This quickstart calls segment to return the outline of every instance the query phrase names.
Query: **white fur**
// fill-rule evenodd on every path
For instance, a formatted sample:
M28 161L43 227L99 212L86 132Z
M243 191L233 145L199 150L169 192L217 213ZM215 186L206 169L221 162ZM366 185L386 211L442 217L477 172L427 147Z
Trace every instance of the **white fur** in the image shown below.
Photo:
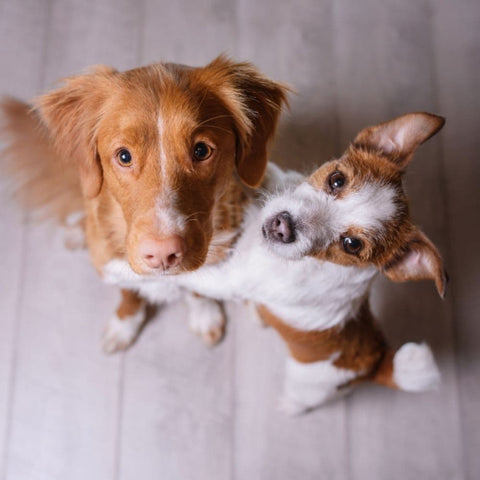
M66 248L73 250L82 249L86 247L86 240L85 229L83 223L85 216L85 211L77 211L68 215L65 220L64 241Z
M163 143L163 123L164 123L163 119L161 115L159 115L157 123L159 139L160 161L160 165L161 167L165 165L166 163L166 158L165 151ZM160 169L163 173L164 169L164 168Z
M186 223L186 217L178 211L178 210L175 206L176 195L166 185L161 193L157 198L155 206L156 217L158 222L158 231L164 236L180 234L184 231Z
M412 343L406 343L396 352L393 360L394 370L393 378L398 387L405 391L416 392L420 392L433 389L439 386L440 382L440 374L429 346L424 343L420 344Z
M225 326L225 317L222 309L219 303L210 299L187 293L185 297L189 310L189 328L202 339L206 345L212 346L217 343L222 338Z
M169 276L137 275L124 260L115 259L106 264L103 270L104 281L126 288L139 291L141 295L156 303L178 298L184 289L220 300L249 300L263 305L293 327L305 330L325 329L339 324L355 315L366 295L377 270L373 267L363 268L342 266L308 257L295 260L281 258L269 248L262 234L262 224L266 215L258 205L252 205L246 214L241 237L237 242L234 250L227 260L219 264L204 266L194 272ZM282 183L277 177L282 173L276 166L273 171L278 186ZM298 175L292 175L290 181L298 183ZM289 182L284 179L283 184L288 188ZM303 183L297 190L303 191Z
M339 389L338 387L346 384L357 376L357 372L336 367L333 363L338 354L327 360L311 363L301 363L292 358L288 359L286 365L286 374L284 390L279 407L285 413L292 415L299 414L321 405L349 391L346 387Z
M83 211L76 211L71 213L66 217L65 221L65 225L69 227L78 225L78 224L84 220L85 216L85 212Z
M337 198L305 182L297 187L271 199L263 210L262 215L265 220L281 212L288 211L297 226L296 231L296 242L284 244L271 244L270 248L277 254L286 258L298 259L309 253L314 247L325 248L331 243L339 240L341 236L351 228L361 228L377 234L381 234L384 222L392 218L396 211L396 207L394 201L396 193L392 187L376 183L369 183L343 197Z
M383 222L393 214L393 190L379 185L365 187L354 193L351 199L335 199L305 183L296 187L298 176L282 179L278 169L274 169L275 180L269 186L276 185L278 196L271 199L263 209L258 205L251 205L246 215L241 235L231 255L222 263L200 268L194 272L168 276L147 276L135 274L124 260L113 260L103 268L105 281L138 291L145 297L157 302L177 298L186 290L221 300L249 300L263 305L289 325L302 331L321 330L337 326L354 317L367 295L376 270L373 266L365 268L339 265L305 256L313 242L331 242L358 219L350 210L364 210L357 216L363 227L381 228ZM360 373L335 367L332 358L327 361L303 364L289 358L282 408L289 413L298 413L322 404L342 392L337 389ZM283 210L292 211L301 218L305 226L303 232L304 238L294 255L279 255L262 235L262 223L270 216ZM399 387L411 390L425 388L433 382L435 365L427 346L414 354L410 347L399 351L395 359L395 372ZM192 328L202 335L213 326L223 325L218 308L204 300L189 298Z
M160 170L162 177L162 189L156 200L155 211L158 223L158 229L161 234L165 236L171 235L180 234L184 231L186 220L185 216L181 214L176 206L177 198L175 191L168 183L169 179L166 168L167 160L163 138L163 120L161 115L159 115L157 123L159 138L160 166Z
M66 247L71 250L75 250L82 249L86 247L86 237L85 232L83 227L79 225L75 225L73 226L69 226L65 227L64 234L64 243Z
M103 350L107 353L113 353L122 350L124 350L133 343L137 336L140 329L145 321L145 307L143 304L134 315L121 319L116 315L113 316L107 324L103 334L102 345L103 343Z

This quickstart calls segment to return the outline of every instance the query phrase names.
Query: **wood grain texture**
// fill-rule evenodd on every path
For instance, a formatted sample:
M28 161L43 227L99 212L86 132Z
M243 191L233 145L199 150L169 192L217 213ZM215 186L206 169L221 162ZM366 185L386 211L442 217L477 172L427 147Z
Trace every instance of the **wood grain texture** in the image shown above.
M14 393L17 376L19 314L24 292L22 286L24 275L24 262L26 227L26 216L18 207L12 197L13 187L5 176L0 177L0 252L0 310L0 475L3 479L8 469L12 422L12 413L15 399ZM9 40L0 42L0 56L2 67L8 74L0 76L0 91L11 95L30 96L37 90L41 69L41 60L44 49L44 39L46 23L42 13L42 2L25 2L21 4L3 1L0 4L0 38Z
M242 0L239 4L238 19L238 32L239 56L252 59L270 76L293 85L299 92L291 96L291 113L286 113L271 155L272 159L278 163L306 171L329 159L337 149L338 138L337 123L337 95L335 79L333 4L314 1L303 2L302 9L293 3L282 3L277 9L275 2L257 2L250 0ZM317 471L327 478L336 479L347 478L347 465L344 459L347 453L345 401L340 401L303 418L291 419L278 412L278 403L282 390L286 349L272 329L262 331L246 318L238 318L235 352L236 378L235 478L269 479L309 478Z
M22 302L17 318L18 333L15 377L13 385L7 464L4 478L17 480L39 478L57 479L112 478L116 464L116 442L120 400L121 357L106 358L101 351L99 341L102 323L108 319L113 309L114 297L99 281L85 254L74 254L64 250L62 233L46 226L31 225L27 228L22 262L23 266ZM104 2L99 6L94 2L52 2L25 4L23 13L30 22L21 33L30 35L29 27L42 27L40 39L28 46L35 52L32 74L36 81L35 89L39 91L54 79L82 70L85 65L115 60L131 66L136 63L133 39L118 42L115 32L107 27L113 18L118 26L130 25L131 9L120 12L113 3ZM15 39L21 44L22 37Z
M360 479L405 478L406 473L415 471L421 478L451 478L457 474L461 456L458 401L453 350L452 320L448 306L440 301L432 285L426 283L401 285L380 281L377 285L373 306L393 346L397 347L408 341L425 341L431 344L441 366L443 383L439 391L422 395L415 395L365 387L349 400L349 434L351 477ZM401 2L388 1L381 4L372 1L363 3L351 2L336 5L336 43L338 63L339 106L342 142L347 143L365 124L374 124L410 111L438 111L434 75L431 6L426 2ZM406 187L412 203L413 217L444 253L448 252L442 183L444 179L439 158L441 133L418 151L406 177ZM363 15L366 8L370 14Z
M360 128L412 110L428 110L448 117L445 129L419 150L405 181L412 200L414 218L444 254L451 279L446 301L442 303L429 283L395 285L380 279L374 288L373 307L394 347L411 340L430 342L439 362L444 381L439 391L418 396L365 385L346 399L299 418L286 418L275 409L282 385L286 348L273 330L260 328L248 306L230 304L227 338L219 347L208 350L188 331L185 306L181 303L159 310L130 353L106 358L100 351L100 330L116 307L117 293L101 285L85 254L65 251L61 231L31 223L10 198L8 178L0 179L0 479L96 480L165 479L334 479L343 480L448 479L477 480L479 471L480 425L479 283L480 257L478 253L480 191L475 182L479 175L480 6L476 0L362 1L307 0L303 2L236 0L179 1L149 0L0 0L0 91L27 99L54 85L58 78L81 72L91 64L106 64L122 69L161 60L202 66L223 51L240 60L250 60L274 79L292 84L298 93L291 95L291 112L284 114L271 153L277 163L306 171L340 153Z
M433 2L432 30L435 47L436 73L439 109L446 114L449 124L442 137L442 163L444 170L448 228L447 234L450 245L451 301L455 328L457 371L460 396L460 411L463 452L462 465L467 479L477 479L480 471L480 418L478 414L480 406L480 325L479 321L480 299L478 292L480 287L480 257L478 251L480 196L477 180L480 176L480 164L478 160L480 149L480 138L478 134L480 126L480 99L477 92L480 81L480 38L478 34L480 26L480 11L478 2L464 0L455 4L447 1Z
M208 478L232 478L232 431L233 425L232 402L232 382L233 333L229 331L228 340L211 351L189 332L185 305L180 304L160 310L154 322L147 326L145 334L125 359L125 370L123 382L123 400L119 444L119 480L162 478L166 480ZM162 60L195 65L206 64L223 50L231 52L234 47L235 35L234 1L220 2L213 0L202 2L184 0L168 4L147 0L143 5L143 27L139 63L143 64Z

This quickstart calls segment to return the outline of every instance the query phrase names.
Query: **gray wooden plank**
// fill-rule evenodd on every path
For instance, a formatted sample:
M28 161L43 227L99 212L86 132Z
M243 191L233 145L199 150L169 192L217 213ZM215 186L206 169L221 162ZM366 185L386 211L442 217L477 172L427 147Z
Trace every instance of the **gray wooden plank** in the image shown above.
M185 479L203 478L218 479L231 478L232 458L232 369L233 345L232 332L228 332L228 341L210 351L188 331L185 307L180 304L160 310L155 322L146 328L138 343L125 358L124 395L120 444L119 478L123 480L140 478ZM201 3L189 0L164 4L149 0L144 3L143 46L140 59L143 64L164 60L200 66L210 61L224 50L231 52L235 45L234 2L219 2L211 0Z
M280 126L271 151L271 160L280 165L302 171L309 171L330 158L337 150L338 136L336 103L337 99L337 89L335 83L335 65L332 20L334 2L304 1L302 5L286 2L256 2L252 0L238 0L238 56L251 61L273 79L284 82L294 88L290 98L290 110L282 116Z
M443 376L443 384L438 392L415 395L366 386L352 396L349 402L349 457L351 477L360 479L433 478L461 478L461 447L451 319L448 301L444 304L439 300L431 284L394 285L381 280L377 285L373 301L374 307L393 346L397 347L407 341L426 341L434 348ZM359 129L410 111L437 111L435 70L432 61L435 53L431 31L431 10L428 2L383 2L369 1L361 3L350 1L336 4L336 47L340 121L342 142L345 146ZM438 136L418 152L406 178L407 189L411 199L414 218L446 255L448 251L441 167L438 161L441 140Z
M146 480L162 478L166 480L207 478L212 479L231 479L232 446L231 442L232 428L232 335L228 331L227 341L209 350L186 327L186 307L180 303L165 307L152 323L148 325L136 345L125 357L124 397L120 447L121 462L119 479L126 480L141 478Z
M58 479L113 478L116 466L116 442L121 391L119 387L122 373L121 357L106 358L100 350L100 335L103 324L109 317L115 306L116 294L102 286L85 253L75 254L64 249L61 233L45 225L32 225L28 230L26 239L25 274L19 323L17 365L14 387L8 460L7 479L40 478ZM46 55L36 54L44 66L39 77L43 84L51 82L61 76L78 72L91 63L113 63L121 67L134 65L139 33L135 7L129 2L94 2L55 1L31 10L32 19L46 27Z
M317 478L344 479L348 476L346 457L346 428L345 401L338 401L308 414L297 417L289 417L278 410L278 404L284 381L284 365L287 354L284 343L273 329L262 327L249 310L242 306L230 306L231 316L235 321L236 336L235 367L235 419L234 442L235 447L234 468L234 478L262 479L312 479Z
M17 365L7 479L46 478L53 479L112 478L115 464L115 439L117 428L117 411L119 402L120 358L106 358L100 348L99 341L102 322L110 316L115 294L106 288L102 288L85 252L74 254L63 249L63 235L59 232L56 236L48 226L38 226L28 231L23 305L21 312Z
M285 347L274 331L269 329L263 331L244 314L238 313L235 359L235 399L235 478L267 479L318 478L342 479L347 477L345 401L340 401L303 417L289 418L277 411L277 402L280 395L284 376L284 365L287 355ZM337 149L338 138L336 101L333 15L332 2L307 1L300 4L241 0L238 12L238 57L250 59L271 77L291 84L299 93L291 96L291 113L285 114L271 156L274 161L290 168L309 169L329 159Z
M17 350L19 305L22 298L23 260L25 232L25 218L12 197L13 187L8 177L1 175L0 182L0 256L0 343L0 477L4 477L7 466L7 453L11 430L10 414L11 414ZM25 2L21 3L2 1L0 5L0 37L9 40L0 42L0 60L5 73L0 78L0 92L20 96L31 96L37 89L44 41L45 23L38 20L43 18L42 10L45 2Z
M3 474L6 463L6 454L10 431L11 398L15 371L15 363L17 336L17 321L18 304L21 297L22 261L24 230L21 214L11 200L11 196L4 187L6 183L2 180L0 187L0 201L3 207L0 217L0 248L3 253L0 258L0 270L5 273L0 274L0 290L2 294L0 298L0 327L2 332L0 339L0 474Z
M45 61L45 69L44 88L54 85L60 78L84 72L89 66L104 64L122 70L137 67L137 54L140 43L141 27L141 10L136 3L129 0L103 0L99 1L89 0L80 2L73 0L65 1L53 0L49 17L50 27L48 35L49 48Z
M478 251L480 196L477 180L480 176L480 165L478 159L480 148L479 130L480 126L480 99L478 93L480 78L479 54L480 50L480 6L477 1L443 2L432 2L433 18L433 37L436 48L435 56L438 87L438 104L447 117L447 124L442 139L446 194L448 202L449 239L451 243L451 288L455 331L463 447L463 462L466 478L477 479L480 471L480 419L478 414L480 406L480 357L479 353L480 329L478 319L480 307L479 288L480 257ZM473 181L473 187L469 186L465 179Z
M141 60L143 64L167 61L195 66L203 65L211 61L221 53L234 54L236 46L236 2L232 0L207 0L200 2L193 0L182 0L174 2L160 2L153 0L144 0L144 27L143 31Z
M410 110L429 109L448 116L445 131L421 149L406 180L416 219L447 256L452 279L446 304L441 304L430 285L393 285L380 281L375 291L374 305L394 346L408 340L428 340L436 351L445 380L440 392L417 396L366 386L347 400L298 419L283 418L274 410L283 377L284 346L274 333L251 322L251 313L240 306L229 306L231 324L225 344L208 352L187 330L183 305L174 305L160 313L125 359L103 357L99 347L100 329L114 307L115 293L102 287L84 256L63 251L60 236L43 227L30 227L25 234L21 215L2 188L0 216L0 328L0 471L4 449L8 457L7 478L232 478L464 478L476 478L480 470L478 408L480 398L478 348L477 252L479 189L466 187L465 179L478 178L478 65L480 9L475 0L403 2L310 2L289 6L288 2L218 1L147 2L138 4L130 0L0 2L0 48L3 71L0 91L29 98L43 85L97 62L125 68L162 59L200 65L224 50L242 59L249 59L274 78L292 83L300 93L292 98L292 113L285 115L271 156L281 164L306 169L341 151L359 128ZM41 52L44 38L49 43L46 57ZM23 284L20 263L27 265ZM449 217L445 220L445 190ZM455 375L459 374L459 400ZM456 341L453 346L452 319Z

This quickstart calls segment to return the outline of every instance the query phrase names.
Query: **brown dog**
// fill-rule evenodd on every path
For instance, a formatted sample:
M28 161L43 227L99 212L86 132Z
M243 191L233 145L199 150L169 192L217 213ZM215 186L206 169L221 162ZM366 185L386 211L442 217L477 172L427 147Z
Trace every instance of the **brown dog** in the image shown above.
M96 68L92 73L67 78L63 86L38 98L32 111L28 105L12 99L3 100L2 107L6 130L10 143L7 152L15 171L23 182L22 196L28 206L42 206L65 222L78 210L85 212L84 222L87 242L93 264L102 276L106 264L116 259L126 259L134 272L151 277L181 274L221 260L236 235L248 197L244 186L257 187L262 180L267 162L267 145L274 133L281 108L286 102L286 87L267 79L249 63L235 63L222 56L205 67L195 68L172 64L156 64L124 72L105 67ZM122 301L107 331L104 346L108 352L127 347L134 339L139 327L144 321L145 298L155 302L167 301L178 296L177 290L165 292L142 291L141 284L136 290L122 290ZM209 343L217 342L223 333L224 319L219 305L194 297L188 300L193 309L191 326Z

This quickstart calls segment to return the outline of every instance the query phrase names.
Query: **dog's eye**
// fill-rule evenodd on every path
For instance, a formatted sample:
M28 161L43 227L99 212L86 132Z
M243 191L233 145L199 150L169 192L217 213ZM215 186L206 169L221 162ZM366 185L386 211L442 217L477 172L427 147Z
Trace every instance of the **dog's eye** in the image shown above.
M357 254L361 250L363 246L362 242L358 238L350 237L344 237L342 243L343 243L343 247L346 253L353 254Z
M130 152L126 149L121 149L117 154L117 158L119 162L122 166L130 166L132 163L132 156Z
M195 161L204 161L211 157L213 150L211 147L204 142L197 142L194 147L193 156Z
M328 178L328 184L332 192L335 192L341 189L345 184L345 179L346 181L344 174L338 171L334 171Z

